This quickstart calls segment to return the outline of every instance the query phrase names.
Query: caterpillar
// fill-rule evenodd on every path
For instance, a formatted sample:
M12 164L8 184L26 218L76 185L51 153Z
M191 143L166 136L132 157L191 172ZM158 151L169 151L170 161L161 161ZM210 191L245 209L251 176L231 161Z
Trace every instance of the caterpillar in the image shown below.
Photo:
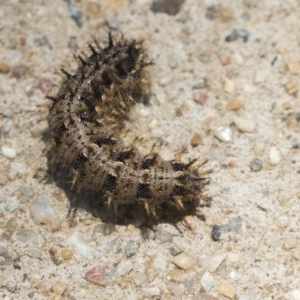
M164 160L159 154L156 142L147 155L139 151L138 146L141 142L140 138L135 138L130 145L125 145L123 139L126 133L123 128L131 108L139 101L149 85L149 70L153 63L147 57L143 40L128 39L123 36L116 38L109 31L106 45L102 47L97 39L88 44L90 55L83 53L75 56L78 62L78 67L73 75L61 68L64 77L55 95L46 97L50 102L48 121L49 129L49 150L51 163L55 162L67 167L72 179L72 186L76 186L78 192L83 188L98 191L108 206L113 208L116 214L119 205L128 204L135 204L142 205L148 214L156 217L158 209L169 206L178 211L186 211L200 204L209 204L211 199L204 191L208 183L210 170L203 168L207 160L200 162L196 159L184 164L181 159L184 150L180 151L173 160Z

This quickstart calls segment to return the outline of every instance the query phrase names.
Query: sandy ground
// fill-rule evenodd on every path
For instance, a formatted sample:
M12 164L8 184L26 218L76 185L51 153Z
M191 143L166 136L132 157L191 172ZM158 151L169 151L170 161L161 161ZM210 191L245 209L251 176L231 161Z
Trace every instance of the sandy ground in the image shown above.
M218 299L300 299L299 187L300 145L298 95L300 66L299 49L299 21L300 9L298 1L258 1L254 0L234 1L208 1L186 0L175 15L166 12L154 13L149 0L84 1L2 0L0 4L0 123L1 130L0 219L0 294L2 299ZM152 71L152 82L149 104L138 104L132 112L128 126L133 135L143 135L146 139L163 141L162 155L169 160L183 145L188 145L184 160L188 161L191 157L210 158L210 166L213 170L208 192L214 198L211 207L200 209L195 216L188 216L185 221L174 224L163 222L148 230L145 238L143 216L131 218L123 207L125 223L120 225L105 207L100 211L89 205L89 193L79 196L69 190L63 173L56 173L48 168L43 134L47 128L47 114L44 93L54 93L61 79L54 72L62 67L71 71L75 65L72 55L86 49L87 42L95 36L104 41L109 27L117 34L122 32L128 37L145 39L149 55L156 63ZM37 199L41 199L52 207L54 215L46 225L34 221L30 211ZM86 272L97 266L102 267L102 285L96 285L84 279ZM71 203L79 202L74 219L69 215ZM187 220L193 225L188 229Z

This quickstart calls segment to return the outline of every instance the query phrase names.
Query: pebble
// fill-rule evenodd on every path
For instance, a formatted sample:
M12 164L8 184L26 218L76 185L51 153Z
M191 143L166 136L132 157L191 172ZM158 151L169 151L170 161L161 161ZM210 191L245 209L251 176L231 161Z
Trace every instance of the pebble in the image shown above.
M231 42L236 40L240 38L245 44L248 41L250 33L245 29L234 29L230 35L226 36L225 41L227 42Z
M114 224L112 223L101 223L103 224L98 224L94 226L92 234L92 239L97 240L104 236L108 236L112 234L112 233L116 231L116 228Z
M259 156L259 155L263 155L264 151L265 153L266 144L263 142L259 142L255 144L254 148L255 154Z
M5 287L7 290L8 291L12 293L14 293L16 290L17 286L15 282L10 281L6 283Z
M203 289L207 292L211 291L215 286L215 281L213 277L210 273L206 272L202 275L200 282L201 285Z
M5 208L5 211L10 213L14 211L18 206L18 204L13 202L6 204L4 208Z
M95 285L104 286L107 284L105 267L100 266L98 266L91 269L85 274L84 279L89 282L95 284Z
M153 261L153 266L158 270L164 273L166 271L167 265L167 261L162 258L161 256L157 256Z
M138 271L136 272L135 273L133 277L133 279L136 285L139 286L148 280L148 277L146 273L143 273Z
M230 143L232 142L232 131L230 127L220 126L214 129L213 128L213 132L216 138L223 142Z
M1 148L1 151L4 156L10 159L14 159L16 157L17 153L15 149L7 146L5 145L4 144Z
M82 256L88 259L93 259L94 257L94 252L93 248L88 245L83 239L78 231L75 231L70 237L68 240L69 244L75 248L77 253Z
M289 234L285 237L284 242L284 248L287 250L289 250L293 248L297 245L297 240L293 235Z
M291 253L294 258L299 261L300 261L300 248L298 247L296 248L291 250Z
M184 0L175 0L171 1L167 0L155 0L154 2L153 0L151 7L151 11L155 13L165 13L169 15L175 15L180 11L181 5L186 1Z
M296 96L298 92L299 88L299 85L297 81L292 80L290 81L285 85L285 89L288 94L291 95Z
M10 70L10 65L5 62L1 61L0 64L0 73L8 73Z
M193 231L195 230L195 226L193 217L189 215L185 216L184 216L181 221L184 226Z
M171 291L173 295L176 298L174 299L178 299L184 294L185 288L185 287L183 283L174 283L171 287Z
M8 265L11 264L11 257L9 253L8 249L1 245L0 246L0 258L1 256L0 262L0 266Z
M281 160L281 156L279 151L278 151L276 147L271 147L269 151L269 158L271 165L275 165L279 164Z
M105 0L105 2L107 9L111 10L115 10L114 11L119 9L120 7L124 6L124 0L113 0L115 1L109 0Z
M219 293L224 296L230 299L234 299L235 297L235 291L234 287L231 283L227 282L222 282L219 287Z
M184 252L181 253L174 257L173 261L175 265L179 268L184 269L182 270L187 270L191 268L196 265L197 262L195 258L191 256Z
M175 244L171 246L170 251L171 255L175 256L184 251L183 250L180 246L179 246Z
M30 131L33 137L39 137L43 134L42 133L46 132L46 131L48 128L48 121L44 120L43 120L39 122L34 126L30 128Z
M231 60L231 56L230 53L225 53L220 55L219 54L219 59L221 64L224 66L229 64Z
M300 300L300 290L293 290L291 294L292 294L293 300Z
M8 119L4 124L2 127L2 133L6 134L10 132L11 129L13 124L13 120L12 119Z
M226 110L232 111L236 111L244 107L244 103L242 101L238 100L234 100L234 101L229 102L226 107L228 109Z
M53 292L57 295L62 295L65 291L66 287L67 286L63 283L57 282L59 283L55 283L52 287Z
M187 277L184 282L185 287L188 293L191 293L193 288L193 286L195 282L195 277L190 276L192 277Z
M282 213L275 213L274 218L274 222L277 226L281 228L285 228L289 225L290 221L288 216L286 214Z
M300 65L299 62L295 61L289 61L287 64L288 69L291 75L296 75L298 74L300 69Z
M196 91L193 91L193 99L195 102L200 104L203 105L207 102L208 96L206 92L198 90L194 90Z
M117 267L117 273L119 276L123 276L130 272L133 269L133 265L131 261L127 260L124 260L120 262Z
M240 216L236 216L238 217L231 218L226 224L225 223L222 227L223 230L228 232L239 233L242 227L242 220Z
M235 53L233 56L234 61L236 64L240 66L243 65L245 60L244 59L242 55L238 53Z
M114 17L110 17L106 19L108 26L112 29L117 29L119 25L119 19L117 17L113 16Z
M215 241L219 241L221 236L221 227L218 225L213 225L212 228L211 232L211 236L214 242Z
M41 78L39 81L38 86L41 91L46 94L51 92L49 91L51 91L53 86L51 81L50 80L45 78Z
M39 195L36 199L33 200L30 206L30 211L33 219L36 224L46 224L52 231L56 231L59 229L61 221L54 211L48 198L43 195Z
M224 81L224 85L223 87L226 92L230 94L234 94L236 89L235 84L232 80L226 77L225 77Z
M253 159L250 163L250 167L252 171L257 172L261 170L263 165L263 163L261 159L257 158Z
M193 300L220 300L206 293L199 293L195 295L192 299Z
M217 254L213 255L206 255L200 256L200 258L199 260L202 267L206 270L212 273L216 271L220 266L224 260L225 260L226 256L225 254Z
M196 147L200 144L202 140L199 134L196 134L192 137L191 141L191 145L192 147Z
M160 294L160 289L157 287L149 287L147 288L143 288L143 291L147 294L148 294L153 297L154 296L159 296Z
M268 71L262 70L258 70L255 72L254 79L254 83L257 84L264 82L265 82L268 75Z
M63 249L62 249L60 254L63 259L66 260L67 260L73 257L74 253L72 250L65 248Z
M255 121L249 118L243 117L237 117L233 119L236 126L240 131L250 133L254 132L256 129L256 125Z
M251 289L247 291L239 296L238 300L250 300L257 299L257 294L255 290L253 289Z
M206 87L207 87L208 83L208 79L205 77L204 77L200 79L198 83L192 86L192 89L195 90L202 89Z
M65 0L63 1L67 3L67 6L69 14L71 17L75 22L78 27L82 27L83 23L83 14L73 2L72 0Z
M100 5L98 3L94 2L88 2L86 9L87 9L88 14L93 15L97 15L95 14L99 13L100 9Z
M125 250L126 255L128 258L133 256L134 255L135 255L138 250L140 246L141 245L137 242L132 240L130 241L129 241L127 245L126 245L124 250Z
M172 243L174 238L174 234L162 229L161 230L161 226L155 233L155 239L157 239L159 240L161 244L170 243Z
M25 75L28 71L28 67L26 65L20 64L18 65L16 65L12 67L12 76L18 79L19 79Z

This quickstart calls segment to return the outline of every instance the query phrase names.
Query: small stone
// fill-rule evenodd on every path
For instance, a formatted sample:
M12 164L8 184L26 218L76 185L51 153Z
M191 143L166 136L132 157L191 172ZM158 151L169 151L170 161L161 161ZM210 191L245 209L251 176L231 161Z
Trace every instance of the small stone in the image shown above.
M269 73L265 70L258 70L255 72L254 79L254 83L257 84L264 82L265 82L267 77Z
M214 129L213 128L213 132L216 138L223 142L230 143L232 142L232 131L230 127L220 126Z
M245 44L248 41L250 33L245 29L234 29L230 35L226 36L225 41L227 42L231 42L236 40L240 38Z
M215 286L215 281L213 277L210 273L206 272L205 272L201 278L200 282L203 289L207 292L211 291Z
M234 287L231 283L227 282L222 282L219 287L219 293L224 296L230 299L234 299L235 295L235 291Z
M236 126L240 131L250 133L254 132L256 128L256 123L251 119L244 117L237 117L233 119Z
M199 90L194 90L193 93L193 100L198 103L202 105L203 105L207 102L208 96L206 92Z
M196 147L200 144L202 140L199 134L195 134L191 140L191 145L192 147Z
M5 211L10 213L14 211L18 206L18 204L13 202L6 204L4 208L5 208Z
M219 299L212 296L206 293L199 293L195 295L192 299L193 300L219 300Z
M235 83L230 79L226 77L225 76L224 82L224 86L223 86L225 91L230 94L234 94L235 92L236 86L235 88Z
M121 261L117 267L117 273L119 276L123 276L130 272L133 269L133 265L131 261L127 260L122 260L124 261Z
M160 289L157 287L150 287L146 288L143 288L143 291L147 294L153 297L154 296L159 296L160 294Z
M297 243L297 240L293 235L289 234L285 237L284 242L284 248L287 250L289 250L295 247L296 247Z
M169 15L175 15L180 11L181 5L186 1L184 0L153 0L151 7L151 11L155 13L165 13Z
M66 285L62 283L55 283L52 287L54 293L58 295L62 295L65 291L66 287Z
M252 171L257 172L261 170L263 165L263 163L261 159L257 158L253 159L250 163L250 167Z
M114 11L119 9L120 7L124 6L124 0L105 0L105 2L107 9L112 10Z
M285 101L282 105L282 107L286 110L290 109L291 107L292 109L292 102L290 101Z
M219 241L221 236L221 227L218 225L213 225L212 228L211 232L211 236L214 242L215 241Z
M118 18L113 16L113 17L106 18L108 19L106 20L108 25L111 29L117 29L119 25L119 20Z
M290 221L288 216L286 214L282 213L275 213L274 218L274 222L277 226L281 228L285 228L289 225Z
M60 219L55 213L52 208L51 204L48 198L43 195L39 195L35 200L33 200L30 206L30 211L33 219L36 224L45 224L50 227L51 231L57 231L59 228L61 223Z
M5 62L1 61L0 64L0 73L8 73L10 70L10 65Z
M134 274L133 279L135 283L137 287L138 286L139 286L148 280L148 277L146 273L143 273L138 271Z
M290 95L292 95L296 96L298 92L299 88L299 85L297 81L289 81L285 86L286 92Z
M300 261L300 248L298 247L296 248L291 250L291 253L294 258L299 261Z
M235 63L240 66L244 64L244 59L242 55L238 53L235 53L233 57Z
M16 157L17 153L15 149L7 146L5 145L4 144L1 148L1 151L4 156L10 159L14 159Z
M196 259L184 252L181 253L174 257L173 261L175 265L179 268L184 269L182 270L187 270L191 268L197 264Z
M41 78L39 81L38 85L40 90L44 93L46 94L50 93L51 90L53 86L51 81L50 80L45 78Z
M25 65L21 64L19 65L13 66L12 71L12 76L18 79L19 79L25 75L28 71L28 67Z
M68 240L69 244L75 248L77 253L84 257L88 259L93 259L94 257L94 252L93 248L88 245L83 239L81 235L80 235L78 231L75 231Z
M67 260L73 257L74 253L72 250L65 248L63 250L62 248L60 255L61 253L61 257L65 260Z
M85 280L96 285L103 286L107 285L106 274L105 268L101 266L98 266L93 268L86 273L84 277Z
M300 69L300 65L299 62L295 61L289 61L287 65L289 71L291 75L296 75L298 74Z
M257 143L256 143L254 148L255 154L259 156L262 155L263 155L264 151L265 153L266 144L263 142L259 142Z
M192 86L193 91L194 90L203 89L206 87L207 87L208 83L208 79L205 77L204 77L200 79L198 83Z
M158 228L160 229L155 232L155 239L157 239L159 240L161 244L170 243L172 243L174 238L174 234L160 228Z
M94 2L88 2L87 6L87 10L88 14L93 15L97 15L95 14L99 13L100 9L100 7L98 3Z
M236 111L244 107L244 103L242 101L236 100L234 101L232 101L228 103L226 107L228 111L229 110L232 111Z
M128 258L133 256L134 255L135 255L138 250L140 246L141 245L137 242L132 240L130 241L129 241L127 245L126 245L124 250L125 250L126 255Z
M6 283L5 287L7 290L8 291L12 293L14 293L17 287L16 283L15 283L11 281L10 281Z
M83 23L83 14L73 1L68 0L64 0L67 4L68 11L70 16L75 22L78 27L82 27Z
M13 120L12 119L8 119L4 124L2 127L2 133L6 134L10 132L11 129L13 124Z
M173 295L176 298L174 299L178 299L184 294L185 288L185 287L183 283L174 283L171 287L171 291Z
M278 151L276 147L271 147L269 151L269 158L271 165L275 165L279 164L281 160L281 156L279 151Z
M250 300L257 299L257 292L253 289L251 289L247 291L239 296L238 300Z
M171 246L170 251L171 255L175 256L184 251L183 250L180 246L179 246L175 244Z
M162 257L158 256L153 260L153 266L158 270L164 273L165 272L167 267L167 263Z
M93 228L92 238L96 240L97 240L103 237L104 236L108 236L112 234L112 233L116 231L116 228L114 224L112 223L101 223L103 224L99 224L95 225L94 230Z
M11 264L11 260L12 260L10 255L8 249L3 246L0 245L0 266L8 265Z
M203 268L208 271L212 273L216 272L216 271L220 266L222 264L226 257L225 254L216 254L214 255L206 255L200 256L200 263Z
M230 53L224 53L226 54L221 54L219 57L219 59L222 65L224 66L230 63L231 59L231 57Z

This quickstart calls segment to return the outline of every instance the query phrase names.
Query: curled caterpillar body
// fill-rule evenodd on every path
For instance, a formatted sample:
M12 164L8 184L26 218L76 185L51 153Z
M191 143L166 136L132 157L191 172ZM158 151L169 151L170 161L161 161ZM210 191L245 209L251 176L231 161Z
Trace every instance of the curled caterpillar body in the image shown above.
M105 201L117 211L118 205L137 203L142 205L147 212L155 216L157 208L167 203L182 212L202 202L209 203L210 199L203 191L208 182L208 172L202 168L206 161L199 164L194 160L186 164L182 162L179 153L175 159L170 161L164 160L157 152L155 144L147 155L140 153L137 146L140 140L136 139L128 146L124 145L122 137L122 129L131 108L143 93L148 84L148 69L152 64L151 60L147 62L143 42L139 40L129 40L122 37L116 41L109 32L108 45L102 48L97 41L89 45L91 56L78 56L79 66L75 74L70 74L66 71L62 70L65 77L56 95L46 97L52 101L48 119L51 143L50 156L52 161L67 166L70 170L73 185L79 190L85 188L101 192L105 197Z

